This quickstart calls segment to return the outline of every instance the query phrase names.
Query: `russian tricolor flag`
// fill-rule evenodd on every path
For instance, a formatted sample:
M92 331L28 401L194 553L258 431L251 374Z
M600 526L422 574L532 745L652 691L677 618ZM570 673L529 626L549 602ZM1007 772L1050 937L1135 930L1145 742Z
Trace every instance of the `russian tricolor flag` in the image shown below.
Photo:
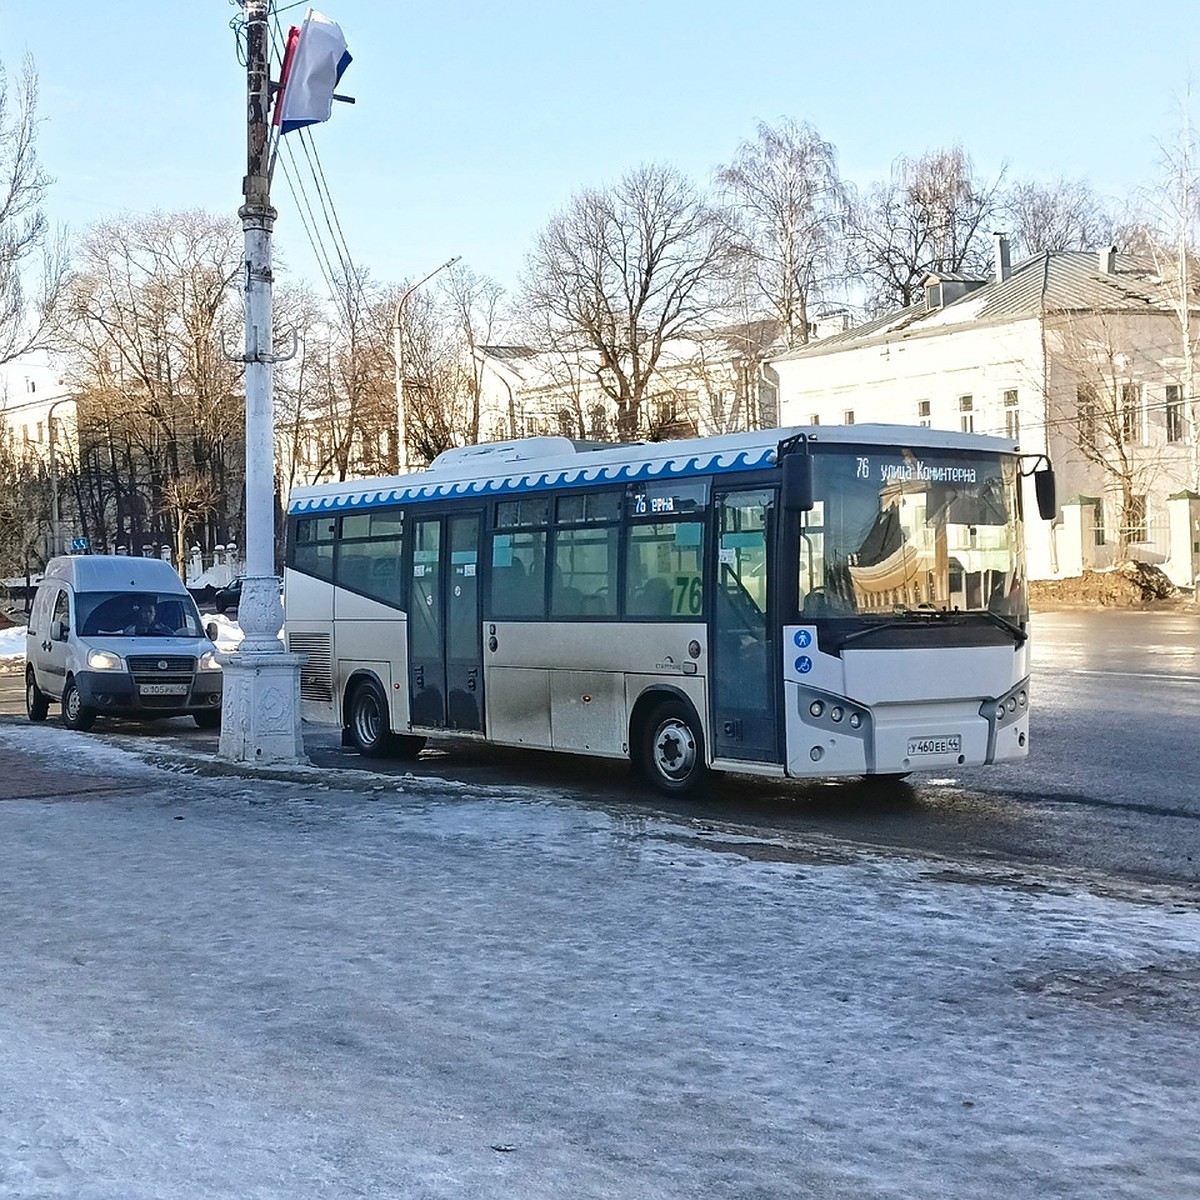
M289 32L273 120L282 134L329 119L336 86L351 60L340 26L310 8L301 27L292 27Z

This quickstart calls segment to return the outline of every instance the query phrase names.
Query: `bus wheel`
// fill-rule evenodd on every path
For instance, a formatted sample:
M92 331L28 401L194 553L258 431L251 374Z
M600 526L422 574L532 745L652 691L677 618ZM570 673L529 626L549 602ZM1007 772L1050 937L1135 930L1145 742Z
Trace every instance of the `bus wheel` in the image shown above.
M61 717L64 725L72 730L87 731L92 727L96 718L96 711L84 704L74 678L69 678L66 683L61 702Z
M368 757L382 757L391 750L392 740L388 725L386 700L381 688L371 679L360 683L353 692L349 703L347 716L351 742L362 755Z
M684 796L695 793L706 778L707 772L704 762L703 741L691 708L680 701L671 700L655 708L643 728L640 765L646 777L661 792L670 796Z
M26 673L26 702L28 719L32 722L41 722L47 719L49 704L49 699L37 685L32 668L29 668Z

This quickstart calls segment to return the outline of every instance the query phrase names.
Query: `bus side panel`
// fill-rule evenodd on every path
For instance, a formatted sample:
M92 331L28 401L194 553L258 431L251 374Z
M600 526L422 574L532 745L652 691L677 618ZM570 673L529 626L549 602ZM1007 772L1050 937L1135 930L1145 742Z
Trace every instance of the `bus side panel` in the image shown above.
M497 742L617 757L626 755L629 714L640 693L652 682L667 683L691 697L702 722L706 722L707 631L702 624L685 623L486 622L485 629L485 660L488 739ZM697 657L688 654L693 641L701 648Z
M550 672L551 716L551 741L554 749L620 757L626 753L628 723L625 694L625 675L615 672L575 671L559 670Z
M356 670L373 664L389 698L391 730L398 732L407 731L410 721L407 661L407 615L394 608L358 594L339 590L335 597L336 634L335 651L339 704L348 680Z
M333 660L333 584L302 573L285 568L285 643L290 651L305 654L305 661L301 668L301 719L320 724L334 724L340 720L340 695L334 679Z
M548 669L501 666L492 668L486 673L485 696L487 711L487 733L490 740L498 743L543 748L551 747L550 686Z

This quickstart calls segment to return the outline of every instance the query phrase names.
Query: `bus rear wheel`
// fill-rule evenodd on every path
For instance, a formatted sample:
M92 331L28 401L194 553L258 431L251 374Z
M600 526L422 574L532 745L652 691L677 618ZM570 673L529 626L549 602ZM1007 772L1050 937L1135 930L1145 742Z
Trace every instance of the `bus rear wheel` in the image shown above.
M391 749L391 735L388 726L388 712L385 697L379 685L374 680L365 680L357 685L351 696L347 711L347 724L352 744L364 757L384 757Z
M680 797L695 794L702 786L708 773L704 763L703 740L694 714L689 706L677 699L662 703L653 710L643 728L639 764L645 776L657 790L669 796Z

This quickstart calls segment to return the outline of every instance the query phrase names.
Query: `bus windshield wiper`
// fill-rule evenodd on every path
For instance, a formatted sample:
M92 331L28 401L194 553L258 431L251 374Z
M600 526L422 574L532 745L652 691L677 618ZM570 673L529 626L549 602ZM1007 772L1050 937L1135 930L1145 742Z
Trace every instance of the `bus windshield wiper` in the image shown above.
M842 646L876 634L898 628L926 628L945 620L967 617L976 617L985 619L1012 636L1017 646L1023 644L1028 638L1028 633L1015 623L990 610L949 610L932 608L927 610L900 609L896 618L848 634L841 641Z
M1018 646L1024 643L1028 638L1028 632L1012 621L989 609L973 609L964 614L984 618L1011 635Z

